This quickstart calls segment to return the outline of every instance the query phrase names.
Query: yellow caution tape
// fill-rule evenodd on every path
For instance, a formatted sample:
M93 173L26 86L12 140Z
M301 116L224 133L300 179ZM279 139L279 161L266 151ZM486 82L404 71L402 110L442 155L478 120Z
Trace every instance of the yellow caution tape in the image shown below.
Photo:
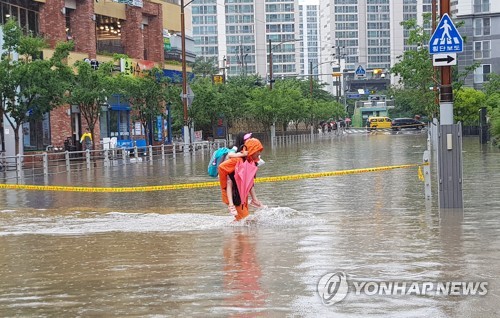
M425 180L424 177L422 170L422 166L419 166L418 169L418 177L420 181L424 181Z
M389 170L407 168L417 167L423 165L427 165L430 163L426 163L422 164L412 164L402 165L388 166L368 168L353 169L349 170L344 170L328 172L310 173L302 174L290 175L271 177L262 177L255 180L256 183L265 182L269 182L286 181L303 179L336 176L355 174L371 172L385 171Z
M150 186L126 187L84 187L62 186L27 185L19 184L0 184L0 189L34 190L43 191L81 192L139 192L162 191L215 187L219 186L219 181L214 181L212 182L206 182L179 184ZM270 177L261 177L255 179L255 183L289 181L294 180L325 177L337 176L370 172L386 171L396 169L419 167L425 165L429 165L429 163L424 163L422 164L411 164L390 166L367 168L344 170L328 172L310 173L290 175Z

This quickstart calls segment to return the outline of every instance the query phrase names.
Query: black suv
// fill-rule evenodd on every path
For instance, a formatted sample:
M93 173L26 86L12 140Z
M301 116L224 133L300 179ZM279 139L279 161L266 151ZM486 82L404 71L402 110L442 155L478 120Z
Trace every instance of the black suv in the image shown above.
M392 129L395 130L400 130L404 128L415 128L419 130L421 129L426 125L422 122L411 118L397 118L392 121Z

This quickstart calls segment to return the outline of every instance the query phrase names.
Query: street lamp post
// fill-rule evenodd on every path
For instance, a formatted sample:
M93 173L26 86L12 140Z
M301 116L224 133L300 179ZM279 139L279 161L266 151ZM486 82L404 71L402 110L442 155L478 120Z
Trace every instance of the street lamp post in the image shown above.
M272 45L272 40L270 39L268 40L269 44L269 69L269 89L272 90L273 80L273 66Z
M182 98L184 117L184 125L183 129L184 143L185 145L189 144L188 140L190 135L189 133L188 120L188 105L187 86L186 53L186 46L185 23L185 17L184 8L188 5L195 0L190 1L186 4L184 4L184 0L181 0L181 45L182 73Z
M309 73L310 73L309 77L310 87L310 94L312 100L313 94L313 73L312 75L313 71L313 63L314 62L310 61ZM317 67L320 65L315 66Z
M328 63L333 63L333 61L326 61L318 64L314 67L313 68L313 63L314 62L310 61L309 73L310 91L311 98L312 98L313 90L313 70L317 68L321 65Z
M347 111L348 109L346 92L346 84L347 86L346 78L348 73L346 69L344 69L342 75L343 73L342 80L343 84L342 86L343 92L344 108L347 113Z
M276 47L284 43L291 42L301 41L303 39L296 39L286 40L279 43L273 46L272 44L272 40L270 39L268 40L269 50L269 81L270 85L269 86L270 90L272 90L273 82L274 82L273 75L273 57L272 50Z
M342 54L340 50L345 49L345 47L344 47L336 46L338 47L334 47L336 52L335 54L337 58L339 69L340 72L341 70L340 71L341 66L341 58L346 55L344 54L346 53ZM337 82L336 94L337 100L338 103L340 101L341 89L341 80L339 76L336 82Z

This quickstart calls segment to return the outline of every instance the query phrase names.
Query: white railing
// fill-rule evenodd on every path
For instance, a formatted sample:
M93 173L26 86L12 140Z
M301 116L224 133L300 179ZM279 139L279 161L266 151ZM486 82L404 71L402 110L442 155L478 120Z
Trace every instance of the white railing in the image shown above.
M205 141L192 143L187 145L179 143L175 143L168 145L164 145L127 148L114 148L104 147L105 149L78 151L50 151L34 154L28 154L13 156L0 155L0 180L3 176L4 180L24 177L45 176L52 174L63 173L69 173L73 171L89 170L102 168L105 169L109 167L146 162L174 160L178 154L185 155L200 153L203 155L207 153L211 156L212 152L220 147L224 147L227 144L225 140L218 140L214 141Z

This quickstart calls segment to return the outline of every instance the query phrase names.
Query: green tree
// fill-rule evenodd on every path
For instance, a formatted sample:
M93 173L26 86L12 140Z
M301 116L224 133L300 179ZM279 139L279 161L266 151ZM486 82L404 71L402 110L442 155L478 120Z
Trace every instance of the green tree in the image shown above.
M465 82L465 79L471 74L481 65L480 62L474 62L473 64L464 68L464 71L460 72L458 70L458 66L456 66L456 65L452 67L452 85L454 90L458 90L462 88Z
M403 103L416 114L426 114L433 117L437 114L437 105L435 102L435 93L430 89L437 81L437 74L434 73L431 56L426 45L429 41L430 35L423 27L418 25L415 19L404 21L400 23L409 33L408 44L416 47L406 51L399 57L400 61L395 64L391 70L392 73L399 77L399 85L394 88L396 103L402 104L397 98L404 97L407 90L412 91L411 95L420 96L410 106L407 99ZM430 15L424 15L424 24L428 24L430 20Z
M484 89L485 93L489 96L500 93L500 74L492 73L489 76L488 80L484 85Z
M255 120L263 124L265 129L269 130L270 126L274 124L281 124L284 132L291 122L297 124L303 122L307 125L317 125L321 120L325 120L334 116L345 116L345 111L342 105L334 101L333 97L323 94L317 86L313 86L313 93L311 98L310 82L293 79L287 79L276 81L272 91L263 86L252 90L246 104L248 111L248 115Z
M269 92L274 101L274 107L277 121L282 125L282 131L285 132L289 123L293 120L299 120L296 115L301 114L303 102L303 96L298 82L289 80L284 80L282 81L277 81L272 91Z
M265 87L259 87L251 91L248 99L246 100L245 105L248 109L248 114L255 120L261 123L266 131L269 131L271 126L278 121L278 111L275 105L275 97L276 93L271 93L276 90L271 91Z
M235 121L240 120L255 120L247 106L247 101L252 93L253 90L263 88L265 88L259 84L263 81L259 76L252 75L254 76L235 76L227 79L226 84L218 86L221 93L221 107L219 115L224 117L227 121L229 127L232 127Z
M498 107L493 109L490 113L490 124L491 126L490 131L492 135L493 139L497 141L500 140L500 107L499 109Z
M395 101L395 108L390 112L392 117L412 117L416 115L423 115L421 114L429 115L426 109L421 106L426 105L431 105L435 102L435 98L434 94L422 94L422 91L419 89L411 88L391 87L388 92L388 95L393 96Z
M164 92L164 98L167 105L169 104L170 108L172 124L172 133L180 133L184 123L183 116L184 118L184 113L182 101L180 97L182 93L182 86L171 82L167 81L166 85L166 89Z
M224 106L221 102L221 97L222 95L217 88L222 84L213 84L211 78L199 78L193 82L191 86L193 91L195 94L195 98L189 110L189 117L192 119L197 130L202 130L204 135L210 135L214 124L219 114L224 112Z
M345 117L346 113L343 105L334 101L329 101L318 99L313 99L312 102L307 103L308 107L308 115L305 122L307 126L318 127L319 123L334 117L338 118L341 117Z
M487 84L485 82L484 88L487 98L486 103L490 120L490 131L492 136L494 140L500 140L500 74L493 73L489 76Z
M98 69L95 70L90 64L84 61L77 61L74 66L76 67L76 73L73 77L69 102L72 105L78 105L81 114L85 120L91 134L94 136L95 128L98 122L101 111L101 106L106 103L106 99L114 92L109 88L113 87L112 82L112 62L100 63ZM92 137L93 149L95 149L95 138Z
M132 120L140 122L146 133L148 145L152 139L154 122L158 116L164 116L165 104L165 98L167 95L168 86L161 70L155 67L153 70L141 72L142 76L128 76L120 74L116 77L116 81L121 92L127 99L132 109Z
M454 111L454 117L456 121L460 121L464 125L468 126L473 125L477 125L479 118L479 112L480 108L484 106L486 99L486 95L481 91L476 90L472 88L463 88L455 92Z
M304 111L301 121L305 122L306 128L312 125L314 127L318 125L321 121L330 119L331 118L344 118L347 114L343 105L335 100L337 98L322 88L328 84L323 84L313 79L313 81L307 80L303 80L293 79L299 81L303 97Z
M70 69L64 62L72 48L72 43L58 43L54 54L50 59L44 60L40 59L41 53L46 44L43 39L29 35L23 35L15 20L8 20L3 28L4 36L4 43L2 47L5 52L2 57L0 74L4 75L1 81L2 93L2 114L8 114L7 119L14 132L15 140L15 153L19 154L19 131L22 124L32 119L40 119L44 114L65 103L70 77Z
M192 71L195 75L199 75L202 77L211 77L211 76L219 73L219 69L218 64L216 58L211 58L197 57L194 62L192 66Z

